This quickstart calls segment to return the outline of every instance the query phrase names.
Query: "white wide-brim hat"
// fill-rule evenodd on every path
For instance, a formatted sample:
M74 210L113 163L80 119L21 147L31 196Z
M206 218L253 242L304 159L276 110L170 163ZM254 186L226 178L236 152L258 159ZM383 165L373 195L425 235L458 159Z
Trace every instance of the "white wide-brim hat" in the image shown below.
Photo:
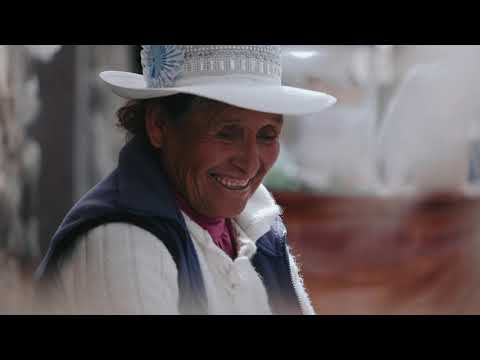
M211 99L242 108L268 113L288 115L304 115L320 112L336 102L334 97L325 93L281 85L280 47L273 45L144 45L141 52L143 75L120 71L105 71L100 74L101 79L105 81L114 93L126 99L146 99L162 97L178 94L191 94Z

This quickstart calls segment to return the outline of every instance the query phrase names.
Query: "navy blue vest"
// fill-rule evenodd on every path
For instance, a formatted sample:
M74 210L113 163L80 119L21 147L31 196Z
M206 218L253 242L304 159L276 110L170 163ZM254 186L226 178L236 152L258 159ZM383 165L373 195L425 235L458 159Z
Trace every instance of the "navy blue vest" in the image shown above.
M184 314L207 314L207 299L202 275L196 252L185 223L173 194L172 187L162 169L158 157L147 142L134 138L123 147L120 153L118 166L113 172L82 197L68 213L51 240L49 248L36 273L36 278L43 281L48 279L60 258L65 258L71 253L80 235L102 224L117 222L129 223L140 227L150 232L164 243L177 265L179 290L179 311ZM301 310L297 296L294 290L288 261L286 231L279 217L269 232L257 240L257 251L252 259L252 263L265 285L272 310L275 314L300 314Z

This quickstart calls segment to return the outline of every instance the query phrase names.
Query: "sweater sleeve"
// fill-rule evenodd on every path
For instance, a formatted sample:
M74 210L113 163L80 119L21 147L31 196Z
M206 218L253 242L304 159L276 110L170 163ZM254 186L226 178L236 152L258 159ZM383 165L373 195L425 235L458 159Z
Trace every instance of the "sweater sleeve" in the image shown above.
M80 238L72 255L60 263L57 273L57 285L55 285L57 310L61 308L69 314L178 314L178 301L179 295L177 273L177 269L174 261L164 244L153 235L146 231L133 225L122 223L113 223L100 226L91 230Z

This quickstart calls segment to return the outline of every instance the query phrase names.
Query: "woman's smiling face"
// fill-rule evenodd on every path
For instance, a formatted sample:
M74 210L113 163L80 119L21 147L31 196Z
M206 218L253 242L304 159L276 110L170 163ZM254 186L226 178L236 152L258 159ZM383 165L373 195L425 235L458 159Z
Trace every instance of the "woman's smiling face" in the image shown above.
M166 172L178 191L195 211L203 215L211 217L235 217L243 211L247 202L259 186L265 176L279 156L279 138L282 128L282 116L248 110L210 101L195 104L179 128L166 123L163 127L162 159Z

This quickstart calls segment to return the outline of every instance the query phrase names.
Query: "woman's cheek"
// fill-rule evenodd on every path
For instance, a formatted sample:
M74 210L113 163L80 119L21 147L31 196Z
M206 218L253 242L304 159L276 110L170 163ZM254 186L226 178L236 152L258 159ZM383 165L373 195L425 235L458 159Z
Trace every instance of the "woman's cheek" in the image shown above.
M278 141L277 140L274 144L268 145L266 151L265 149L264 158L264 165L266 169L266 171L269 171L273 165L274 165L277 160L279 156L280 150L280 146Z

